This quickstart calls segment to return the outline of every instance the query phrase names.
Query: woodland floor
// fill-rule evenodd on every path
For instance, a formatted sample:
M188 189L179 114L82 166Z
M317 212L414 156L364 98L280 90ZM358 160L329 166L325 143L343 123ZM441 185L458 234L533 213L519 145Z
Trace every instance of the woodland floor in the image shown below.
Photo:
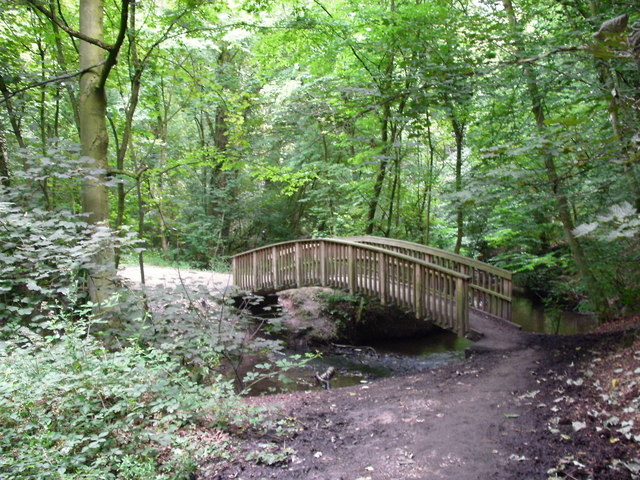
M640 317L635 317L595 334L575 336L550 336L498 330L498 338L487 338L468 359L420 374L395 377L348 388L257 397L246 401L272 407L272 417L286 420L286 429L239 434L229 453L234 460L211 462L202 466L199 478L203 480L258 479L376 480L391 479L519 480L552 479L634 480L640 478L640 344L637 335ZM283 461L278 460L287 452L292 453ZM225 283L221 276L215 280Z

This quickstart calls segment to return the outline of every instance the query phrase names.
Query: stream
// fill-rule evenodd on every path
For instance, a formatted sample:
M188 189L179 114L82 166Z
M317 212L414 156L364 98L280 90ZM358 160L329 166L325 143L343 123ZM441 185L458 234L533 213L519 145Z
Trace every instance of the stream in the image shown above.
M366 345L358 346L335 345L307 364L303 367L290 369L279 376L261 381L250 390L249 395L257 395L319 389L324 388L316 382L314 375L324 373L330 366L336 370L330 383L331 389L365 383L377 379L397 375L421 372L464 358L464 351L472 342L445 330L440 330L425 336L399 340L389 340L370 342Z
M334 345L302 367L293 368L275 377L266 378L252 387L248 394L252 396L267 394L319 389L324 388L316 382L314 375L324 373L330 366L336 370L330 384L332 388L336 388L368 383L373 380L390 376L421 372L464 358L464 351L473 343L446 330L437 330L427 335L403 339L389 339L370 342L366 345L354 346ZM532 297L521 294L514 294L512 320L523 327L523 331L552 334L569 334L586 333L597 327L597 321L593 315L565 311L555 312L545 311L543 304Z
M523 330L528 332L566 335L587 333L594 329L598 326L598 322L595 316L591 314L586 314L569 311L554 311L545 309L541 301L531 295L527 295L520 293L514 293L512 307L512 318L513 322L521 325Z

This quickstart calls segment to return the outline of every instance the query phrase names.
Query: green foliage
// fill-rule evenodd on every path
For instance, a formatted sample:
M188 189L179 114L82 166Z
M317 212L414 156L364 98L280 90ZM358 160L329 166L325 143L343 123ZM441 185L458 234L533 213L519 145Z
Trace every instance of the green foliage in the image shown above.
M40 196L35 192L48 192L46 185L56 181L74 184L79 176L92 174L80 168L79 162L64 157L68 152L51 148L48 157L25 155L25 169L20 172L20 182L15 182L10 188L0 187L0 299L0 325L30 321L35 325L52 315L73 311L84 299L86 292L86 272L91 269L96 270L94 256L105 250L131 247L136 244L135 235L123 231L121 236L115 236L112 230L104 226L90 225L84 221L84 217L69 210L52 208L52 203L59 203L52 194ZM104 267L100 274L111 277L116 273Z
M153 348L125 347L116 351L107 350L100 342L88 334L89 323L53 321L46 325L52 334L44 337L25 329L2 345L0 355L0 477L8 479L92 478L97 479L170 479L189 478L199 458L221 455L225 443L217 440L209 442L197 434L199 428L212 429L243 421L241 411L228 383L219 381L207 387L196 384L183 367L164 352Z
M135 296L121 297L119 303L121 310L128 311L128 317L119 329L110 329L109 334L123 342L131 342L164 352L187 369L191 378L205 385L216 383L221 372L232 381L237 392L243 394L250 393L251 387L268 378L279 377L289 369L302 366L314 356L284 355L285 343L278 338L281 328L279 319L255 317L248 308L250 303L260 303L262 297L246 297L239 308L234 307L233 296L241 296L242 292L230 290L223 293L212 293L206 286L189 284L177 288L147 287L144 291L144 299ZM148 306L146 311L141 311L142 300ZM251 359L260 359L257 363Z
M371 301L361 296L335 291L337 292L327 293L321 292L316 295L317 299L320 301L322 312L332 318L338 329L338 337L348 339L354 337L358 327L362 320L363 313L367 308L371 308Z
M246 460L261 464L272 466L282 464L289 459L289 457L297 452L289 447L282 447L274 443L262 443L258 445L259 449L251 452L245 457Z
M98 226L90 226L68 212L49 212L38 209L27 211L7 203L0 203L0 241L4 245L0 258L0 323L24 319L37 323L51 314L72 309L83 296L84 288L84 274L93 264L92 256L104 249L113 248L114 244L123 245L130 239L115 239L110 229Z
M588 12L579 2L563 7L550 0L513 2L517 27L511 28L506 10L471 1L298 3L247 1L232 9L222 3L183 0L160 5L144 2L136 6L135 31L127 32L118 62L107 82L111 144L129 149L109 178L122 196L113 195L113 219L136 228L151 250L163 250L168 259L184 265L218 269L231 253L302 236L335 236L370 233L422 242L452 250L460 232L462 252L518 270L525 284L546 292L570 278L572 296L581 298L590 291L606 292L612 309L631 308L640 280L625 267L636 262L640 176L637 163L637 102L640 95L637 65L626 41L631 29L601 40L593 36L601 22L627 12L632 26L638 18L630 3L593 2ZM10 100L0 104L8 179L14 185L23 183L41 211L77 210L82 177L67 178L55 173L64 142L78 141L75 120L77 93L72 81L30 85L76 69L76 46L45 18L18 3L0 8L0 21L13 27L0 33L0 72ZM106 38L112 38L118 26L118 4L106 5ZM531 115L533 84L545 118L539 121ZM59 13L74 24L78 9L64 2ZM43 157L29 180L22 173L31 169L29 157ZM577 245L566 241L567 231L576 226ZM552 160L557 178L550 180L548 159ZM139 74L139 97L131 79ZM561 216L558 199L568 200ZM35 205L17 202L27 212ZM582 251L585 262L576 260L576 251ZM77 168L58 168L60 174Z

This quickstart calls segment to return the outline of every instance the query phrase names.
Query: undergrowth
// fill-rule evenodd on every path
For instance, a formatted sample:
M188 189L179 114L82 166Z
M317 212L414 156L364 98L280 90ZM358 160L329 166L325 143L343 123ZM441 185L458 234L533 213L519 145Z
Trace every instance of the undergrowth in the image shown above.
M257 421L259 416L241 406L229 383L219 379L208 386L199 385L190 378L186 368L159 349L127 346L115 351L107 350L100 341L88 333L88 322L53 322L47 326L51 334L45 337L25 329L0 347L0 478L25 480L64 479L186 479L195 471L198 461L224 455L225 440L224 429ZM206 429L209 435L200 435L198 429Z

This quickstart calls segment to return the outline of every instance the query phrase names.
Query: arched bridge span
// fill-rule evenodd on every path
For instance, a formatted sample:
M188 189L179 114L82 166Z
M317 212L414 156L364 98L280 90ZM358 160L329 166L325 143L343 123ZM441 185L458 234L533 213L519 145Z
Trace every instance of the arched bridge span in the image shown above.
M379 299L382 304L394 304L403 309L414 312L417 318L428 320L461 336L469 333L469 308L479 309L506 319L510 319L510 273L502 271L503 278L490 271L495 268L485 264L488 270L482 270L479 262L456 255L457 264L441 265L452 254L409 242L388 243L392 240L376 237L353 237L349 239L304 239L269 245L233 256L233 283L242 288L261 294L307 286L326 286ZM484 276L498 276L505 281L508 273L508 288L496 280L487 281ZM499 303L501 308L486 308ZM501 314L493 313L500 310Z

